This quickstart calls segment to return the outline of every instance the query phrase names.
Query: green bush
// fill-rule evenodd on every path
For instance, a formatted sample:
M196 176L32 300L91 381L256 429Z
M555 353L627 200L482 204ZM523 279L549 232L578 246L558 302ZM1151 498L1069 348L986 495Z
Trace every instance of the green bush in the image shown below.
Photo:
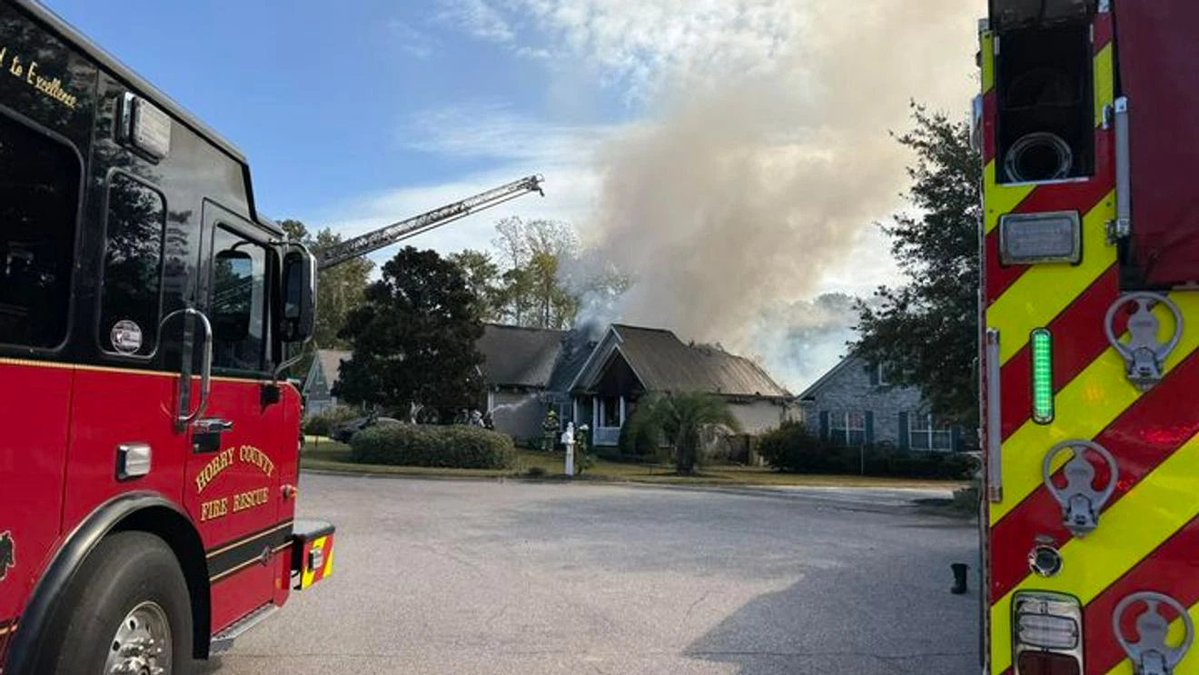
M617 448L620 455L630 457L657 458L661 450L660 434L656 429L630 424L624 424L620 429Z
M783 472L811 474L830 474L962 480L971 477L973 461L969 455L957 453L912 452L881 445L858 448L849 448L837 446L812 434L801 423L789 422L779 428L763 434L758 441L758 454L770 465Z
M315 415L311 415L304 420L303 427L304 433L308 435L328 436L337 425L361 416L362 414L347 406L335 406Z
M354 435L351 441L351 459L356 462L388 465L470 469L506 469L515 467L517 456L511 438L503 434L476 427L462 426L427 426L406 424L371 427Z

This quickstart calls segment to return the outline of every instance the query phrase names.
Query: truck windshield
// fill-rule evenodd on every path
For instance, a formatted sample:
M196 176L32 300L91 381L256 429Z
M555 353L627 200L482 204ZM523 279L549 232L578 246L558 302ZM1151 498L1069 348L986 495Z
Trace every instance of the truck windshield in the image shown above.
M68 145L0 113L0 343L39 348L52 348L64 341L67 330L71 272L75 238L81 168L78 156Z

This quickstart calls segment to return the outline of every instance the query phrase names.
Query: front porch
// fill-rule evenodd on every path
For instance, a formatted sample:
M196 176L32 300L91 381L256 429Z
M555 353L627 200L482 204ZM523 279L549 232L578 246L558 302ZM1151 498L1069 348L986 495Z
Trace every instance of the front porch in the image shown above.
M587 424L591 430L591 442L594 447L603 447L614 448L619 445L620 431L630 415L630 401L624 396L609 396L591 395L589 396L574 396L573 401L573 415L576 425Z

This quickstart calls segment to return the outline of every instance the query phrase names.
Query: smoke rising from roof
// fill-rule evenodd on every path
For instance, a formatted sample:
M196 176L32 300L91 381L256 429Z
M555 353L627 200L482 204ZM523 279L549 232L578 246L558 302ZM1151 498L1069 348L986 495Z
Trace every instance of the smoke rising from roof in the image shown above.
M622 321L673 328L685 339L722 343L734 352L760 355L771 374L797 390L831 364L827 349L795 349L808 335L843 341L855 319L848 299L816 301L846 278L860 289L885 278L878 270L891 269L888 255L869 234L872 225L900 208L908 154L887 132L907 128L910 100L966 115L974 88L975 20L986 12L980 1L924 0L914 3L889 0L806 0L791 38L761 63L727 72L716 57L693 61L676 77L677 83L653 94L654 121L636 126L603 147L598 158L605 179L593 223L588 224L599 254L636 277L617 309Z

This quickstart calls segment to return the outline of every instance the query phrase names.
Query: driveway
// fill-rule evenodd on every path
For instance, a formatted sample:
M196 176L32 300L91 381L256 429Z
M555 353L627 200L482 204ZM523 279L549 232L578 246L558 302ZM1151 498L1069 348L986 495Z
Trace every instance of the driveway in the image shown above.
M967 522L919 512L891 491L775 491L764 493L579 484L424 481L305 474L300 490L304 514L328 518L338 525L335 577L293 598L286 609L248 635L207 670L221 675L378 673L743 673L960 675L977 671L977 578L967 596L950 595L950 562L976 562L976 532Z

